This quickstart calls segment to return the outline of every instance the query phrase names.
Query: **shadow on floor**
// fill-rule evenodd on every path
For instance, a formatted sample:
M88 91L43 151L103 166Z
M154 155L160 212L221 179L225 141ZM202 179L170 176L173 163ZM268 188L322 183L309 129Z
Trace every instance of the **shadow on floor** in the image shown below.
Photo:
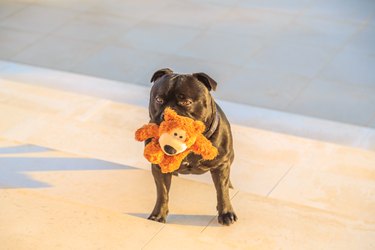
M166 224L173 225L182 225L195 226L204 227L208 225L213 219L215 219L216 215L204 215L184 214L171 214L169 215L168 215ZM126 213L129 215L141 218L147 219L149 215L150 214L140 213ZM213 226L217 227L222 225L217 224L213 224L209 226Z
M40 182L33 179L27 175L28 172L37 171L52 171L93 170L109 170L120 169L127 170L136 168L131 167L95 159L83 158L69 158L43 157L45 158L37 157L21 157L0 157L0 188L36 188L49 187L49 184Z

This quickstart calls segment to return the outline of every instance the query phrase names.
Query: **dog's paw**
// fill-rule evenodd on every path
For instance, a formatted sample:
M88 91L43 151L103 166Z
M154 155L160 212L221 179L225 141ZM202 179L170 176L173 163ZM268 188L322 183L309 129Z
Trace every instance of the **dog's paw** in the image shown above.
M218 217L218 221L220 224L228 226L234 223L238 219L235 213L233 212L226 212L228 213L219 214Z
M148 218L150 220L156 221L157 222L166 223L166 216L160 215L155 215L151 214Z

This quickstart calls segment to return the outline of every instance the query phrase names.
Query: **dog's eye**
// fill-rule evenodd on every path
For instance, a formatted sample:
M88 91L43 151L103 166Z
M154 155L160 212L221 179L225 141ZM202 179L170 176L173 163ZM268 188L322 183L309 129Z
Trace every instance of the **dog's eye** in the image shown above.
M180 99L185 99L185 95L181 94L179 94L176 96Z
M155 99L158 104L163 104L164 102L163 98L162 98L158 96L155 98Z
M183 100L185 101L180 101L179 104L185 106L189 106L193 103L192 102L191 100Z

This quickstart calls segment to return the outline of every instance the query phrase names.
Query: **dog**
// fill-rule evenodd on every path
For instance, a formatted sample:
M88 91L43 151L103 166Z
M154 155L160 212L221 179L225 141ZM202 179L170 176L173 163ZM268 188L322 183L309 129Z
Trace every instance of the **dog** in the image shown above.
M149 109L150 122L155 123L159 125L163 120L163 113L166 107L170 107L180 115L201 121L205 124L206 128L204 135L218 150L219 154L214 160L204 161L200 156L193 153L189 154L182 162L180 168L173 173L162 173L158 165L152 164L152 173L156 185L157 193L157 199L153 210L148 219L159 222L165 223L168 212L168 204L172 175L185 174L201 174L210 171L216 190L217 198L218 222L223 225L229 225L238 220L230 201L229 194L229 188L231 187L230 176L230 168L234 158L233 142L230 124L221 108L214 100L210 93L216 90L217 82L205 73L181 74L175 73L169 68L157 70L152 76L151 81L153 85L150 92Z

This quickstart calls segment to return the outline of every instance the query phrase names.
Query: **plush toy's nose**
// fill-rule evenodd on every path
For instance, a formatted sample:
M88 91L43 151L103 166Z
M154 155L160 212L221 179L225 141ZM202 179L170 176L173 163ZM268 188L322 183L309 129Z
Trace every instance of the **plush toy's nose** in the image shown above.
M172 155L176 154L177 152L177 150L172 147L168 145L165 145L164 147L164 151L169 154Z

